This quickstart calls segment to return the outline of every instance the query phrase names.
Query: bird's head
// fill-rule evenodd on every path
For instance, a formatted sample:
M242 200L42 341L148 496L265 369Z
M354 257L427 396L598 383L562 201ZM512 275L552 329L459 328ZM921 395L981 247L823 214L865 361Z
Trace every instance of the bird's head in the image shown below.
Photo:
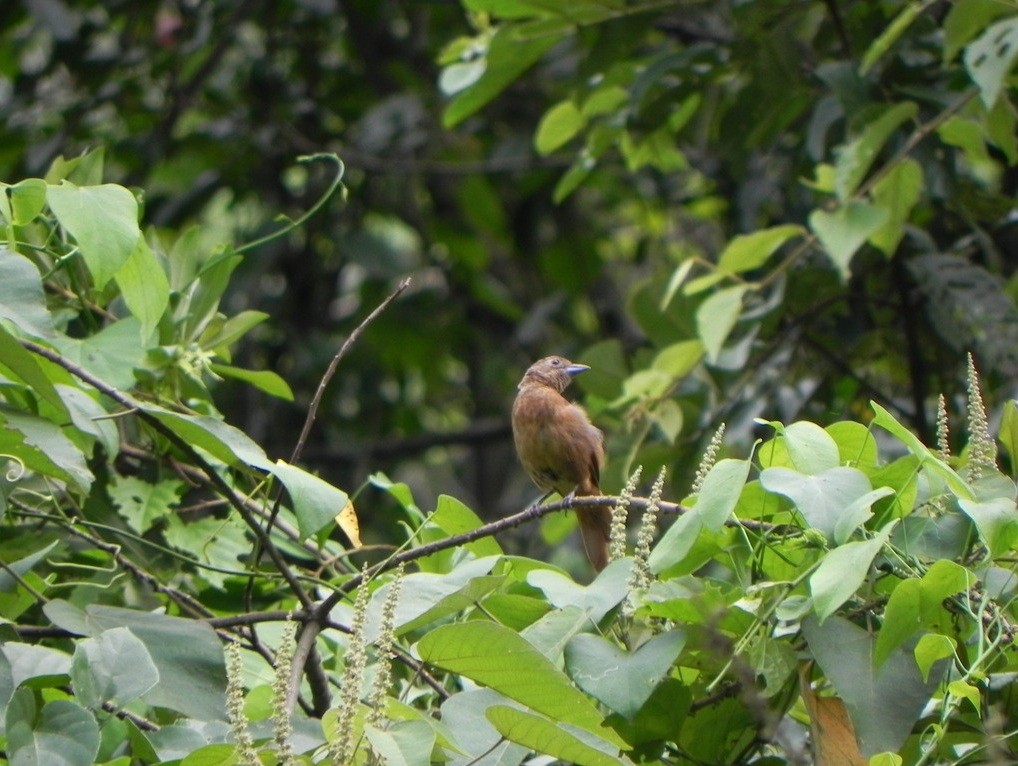
M521 387L528 382L534 382L549 386L560 392L564 391L571 381L573 377L590 369L587 365L574 363L560 356L549 356L537 361L528 368L520 385Z

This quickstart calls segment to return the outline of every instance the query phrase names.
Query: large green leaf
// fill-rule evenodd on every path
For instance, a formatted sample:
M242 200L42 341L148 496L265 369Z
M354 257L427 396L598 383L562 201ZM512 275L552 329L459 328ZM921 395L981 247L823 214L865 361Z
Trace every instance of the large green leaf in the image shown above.
M816 475L809 475L781 467L766 468L760 474L760 482L767 491L785 496L791 500L810 526L821 531L831 540L837 543L844 542L854 529L870 517L870 505L877 500L894 492L888 488L872 489L869 478L859 469L844 466L830 469Z
M172 513L179 501L185 483L179 480L164 480L153 484L138 478L114 475L108 486L110 498L120 515L124 517L131 529L140 534L147 532L153 525Z
M47 183L42 179L35 178L29 178L12 185L0 182L0 214L7 222L19 226L29 225L42 211L46 200Z
M653 692L666 676L685 644L685 636L681 631L672 630L653 637L632 652L628 652L606 639L587 633L574 636L566 647L565 658L567 671L577 685L614 711L628 718L633 718L648 700Z
M603 727L603 719L589 699L573 685L563 673L539 651L514 631L498 624L485 621L474 621L440 626L423 637L417 645L418 654L427 663L467 677L562 723L568 723L604 737L611 732Z
M38 358L25 349L17 339L0 324L0 371L6 372L12 379L21 381L32 390L35 395L54 407L58 414L64 417L69 416L66 405L57 391L54 384L44 370Z
M225 667L222 647L214 631L206 622L102 605L90 605L75 615L65 602L53 600L43 609L54 624L76 633L86 627L89 635L95 637L112 628L127 628L146 648L159 674L160 682L141 696L148 704L169 708L201 720L221 720L225 718Z
M54 347L67 359L91 373L107 384L119 390L127 390L134 386L135 380L134 370L142 365L147 350L140 338L140 322L134 317L126 317L104 328L97 333L82 339L59 336L52 340Z
M207 452L220 461L233 466L246 465L275 473L278 466L269 460L262 448L242 431L214 417L203 415L189 415L173 411L154 405L146 405L144 410L158 419L184 441ZM279 463L288 467L280 470L287 479L291 479L290 465ZM335 508L335 513L342 509L343 503ZM307 491L304 487L298 486L297 491Z
M101 289L118 273L134 252L141 236L138 220L138 204L133 194L126 188L113 184L80 187L64 179L60 185L49 186L47 197L48 204L60 223L74 238L96 287Z
M162 266L144 239L139 237L136 246L130 256L115 274L115 280L120 288L123 299L133 315L141 322L140 333L143 340L148 338L153 333L169 303L169 283Z
M911 649L899 648L892 653L879 669L873 661L875 637L869 632L838 616L833 616L822 623L810 616L802 622L802 630L813 656L847 707L863 754L867 756L886 751L898 752L947 670L946 662L935 666L928 681L924 682Z
M29 259L4 247L0 247L0 319L8 320L28 336L43 339L54 337L53 319L47 308L40 272Z
M0 453L15 457L32 470L67 483L82 491L87 491L95 479L88 467L86 457L58 426L49 420L0 405Z
M633 560L625 558L611 562L588 586L579 585L569 578L552 570L540 569L528 573L526 579L529 584L543 591L548 601L556 607L563 608L573 606L584 610L589 616L592 623L599 623L605 615L625 598L628 592L628 582Z
M437 527L442 530L449 536L453 536L473 530L482 525L482 521L466 504L454 497L444 494L439 496L435 510L428 518L428 523ZM479 557L498 555L502 554L502 549L493 537L486 537L463 546Z
M139 697L156 685L160 679L159 673L145 645L129 629L121 627L104 631L95 637L83 640L76 645L71 667L71 679L76 696L83 702L95 709L105 702L112 702L121 706Z
M476 766L517 766L531 750L503 738L486 717L487 710L494 705L515 705L506 697L488 688L473 688L453 694L441 704L441 720L455 733L456 745L464 752L462 756L453 755L452 762L456 766L465 766L476 761Z
M99 730L96 720L89 712L73 702L62 700L49 701L39 711L33 690L19 689L14 695L6 713L7 751L10 766L92 766L99 747Z
M844 544L828 552L809 580L810 589L813 600L815 612L822 621L831 615L858 590L866 579L873 559L885 544L896 522L892 522L871 539Z
M622 762L604 748L595 747L593 742L567 730L557 719L553 720L505 706L491 706L486 713L487 718L500 733L509 740L523 745L539 753L550 755L561 761L579 766L621 766Z

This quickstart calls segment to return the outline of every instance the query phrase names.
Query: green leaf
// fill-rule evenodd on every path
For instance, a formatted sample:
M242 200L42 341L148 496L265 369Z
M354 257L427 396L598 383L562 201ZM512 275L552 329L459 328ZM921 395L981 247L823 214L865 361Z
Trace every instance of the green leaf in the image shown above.
M334 521L349 499L347 493L299 467L279 460L269 469L285 487L290 498L302 538L310 537Z
M566 645L574 635L590 627L590 618L584 610L573 606L553 609L521 631L521 636L557 665L561 662Z
M0 324L0 371L4 372L12 379L22 381L32 390L34 394L54 407L59 416L69 417L68 409L41 365L40 359L24 348L19 341Z
M114 506L127 522L129 527L139 534L145 533L155 524L165 517L170 515L178 504L185 485L181 480L164 480L153 484L137 478L114 475L108 487L108 491Z
M1012 12L1009 6L996 0L959 0L951 5L943 24L945 42L944 47L944 64L949 63L966 44L986 28L992 20Z
M553 152L577 135L586 123L586 119L577 107L571 100L560 102L547 111L540 120L535 135L534 141L535 147L539 154L546 155Z
M920 629L933 627L939 620L947 624L939 626L946 630L950 623L950 616L943 607L943 601L949 597L966 590L976 581L975 575L960 565L948 560L937 560L920 579L905 580L898 585L891 594L885 609L884 620L877 639L874 652L874 662L879 667L891 653Z
M93 437L101 443L110 457L116 456L120 449L120 437L116 424L112 422L109 414L95 398L81 389L69 385L59 384L55 387L68 410L73 426L83 433Z
M543 591L549 602L559 608L574 606L586 611L592 623L597 623L623 600L628 592L628 582L633 560L626 558L611 562L588 586L579 585L569 578L552 570L542 569L529 572L526 577L527 583Z
M979 689L971 684L961 679L956 679L948 684L948 693L953 696L967 699L971 704L974 710L981 713L984 707Z
M589 699L573 686L565 675L539 651L511 629L491 622L473 621L440 626L425 635L417 645L417 651L423 661L451 672L461 674L561 723L568 723L602 736L610 732L602 727L603 719Z
M665 571L682 562L692 549L698 538L703 528L703 520L696 513L688 512L678 518L667 530L658 542L654 546L648 559L648 567L653 573L658 574Z
M479 764L491 766L508 766L521 763L530 750L503 738L486 717L487 710L494 705L515 705L508 698L490 689L482 688L472 688L452 695L441 704L441 719L456 735L456 743L467 758L475 758Z
M38 562L42 560L59 544L59 540L54 540L38 550L15 561L5 564L4 568L0 570L0 592L10 593L15 590L18 585L18 581L15 576L19 577L28 573ZM0 696L0 702L4 697Z
M632 652L627 652L606 639L587 633L574 636L566 647L565 658L567 671L577 686L629 720L636 715L665 677L685 645L685 634L677 630L672 630L653 637Z
M86 626L92 638L112 628L125 627L144 644L159 674L160 682L141 696L150 705L169 708L200 720L225 720L225 664L221 645L214 631L207 622L121 608L92 604L85 608L86 623L82 625L80 617L74 618L68 629L74 631ZM45 614L58 626L65 611L53 611L44 607Z
M269 370L251 370L220 364L210 364L209 367L212 372L223 377L236 379L245 382L266 393L286 401L293 401L294 397L291 389L284 379L274 372Z
M113 184L80 187L64 179L59 185L49 186L47 196L48 204L60 223L74 238L97 289L102 289L121 269L135 251L141 236L138 220L138 206L135 198L127 188Z
M1018 472L1018 401L1011 399L1004 406L998 438L1009 456L1013 474Z
M429 766L432 761L431 755L436 742L436 733L427 722L420 720L390 722L384 730L370 725L365 727L365 734L375 753L381 756L386 766Z
M153 333L169 303L169 283L162 266L144 239L139 237L134 251L115 274L115 280L120 288L124 301L131 312L141 323L140 333L143 343Z
M763 266L778 249L789 240L804 233L804 229L797 225L781 225L734 237L727 245L720 255L717 266L720 272L735 274L753 270Z
M492 37L486 53L487 64L483 73L475 82L454 97L443 114L443 124L447 129L454 126L480 109L493 99L535 63L562 38L564 33L529 36L512 26L501 26Z
M897 649L879 669L872 660L875 638L865 630L838 616L832 616L821 624L811 616L802 622L802 632L815 659L847 707L863 754L867 757L882 752L898 752L902 747L947 670L947 664L943 663L932 673L929 681L923 681L911 650Z
M279 465L288 466L284 463L272 463L265 454L261 447L242 431L214 417L203 415L189 415L172 411L153 405L145 405L145 411L156 417L179 437L193 446L202 449L224 463L234 466L242 464L277 474L285 486L292 474L285 467L276 472ZM295 480L298 493L302 489L299 478ZM316 518L308 517L307 523L312 527ZM335 513L342 509L344 503L335 508ZM306 493L301 499L307 498Z
M83 492L87 492L95 479L81 451L63 432L59 427L49 420L0 405L0 454L14 456L32 470L68 483Z
M240 766L240 762L237 745L217 743L198 747L185 755L179 762L178 766Z
M447 536L454 536L468 532L483 525L482 520L464 503L452 496L443 494L439 496L434 513L428 517L429 524L433 525L444 531ZM485 537L463 546L479 557L494 556L501 555L503 551L497 542L493 537Z
M688 340L669 345L659 351L652 363L652 368L665 373L674 379L679 379L684 377L696 367L705 352L702 343L698 340Z
M871 400L870 405L876 414L872 422L888 431L905 444L908 448L920 461L921 466L930 470L945 480L948 486L957 497L970 500L976 499L973 492L966 482L952 469L945 463L934 455L919 439L900 423L886 409Z
M499 558L492 556L465 561L450 572L442 575L426 572L416 572L404 577L395 614L394 624L396 635L401 635L465 610L474 608L478 602L504 582L504 578L500 576L487 576ZM372 595L366 620L365 637L370 641L375 640L379 634L381 615L391 584L386 584Z
M859 200L850 200L834 211L814 210L809 217L810 226L824 247L840 274L843 280L847 280L850 273L850 263L853 255L871 236L887 223L889 216L887 210Z
M184 320L183 338L192 339L200 336L215 315L221 298L227 287L233 270L239 265L243 257L228 250L224 250L211 258L203 264L197 278L191 285L187 292L188 298L180 303L174 315Z
M844 544L828 552L809 580L810 589L814 604L814 610L822 622L832 614L854 594L866 579L873 559L887 541L895 522L891 522L872 539Z
M916 161L908 158L899 163L873 186L872 193L873 202L877 207L887 211L888 217L887 222L871 235L870 242L889 257L893 255L904 234L904 225L908 220L911 211L921 197L924 181L922 168Z
M991 558L996 558L1010 551L1018 540L1018 508L1013 497L999 497L982 502L964 498L960 498L958 502L962 510L975 524L981 539L988 547Z
M7 221L18 226L23 226L32 222L41 212L45 205L47 185L43 179L35 178L29 178L12 185L0 183L0 212Z
M957 645L954 639L946 635L935 633L927 633L920 638L913 652L924 682L928 681L930 670L937 661L953 657Z
M863 424L853 421L839 421L829 425L824 429L834 440L838 449L839 465L847 465L858 468L865 472L876 468L878 464L878 451L876 441L868 428Z
M30 337L41 339L47 339L54 336L53 319L47 307L41 276L35 265L28 259L4 247L0 247L0 318L9 321Z
M126 628L114 628L103 632L94 638L85 639L76 645L71 667L71 679L76 696L91 707L98 708L103 702L112 702L121 706L139 697L156 685L160 679L159 673L145 645Z
M793 466L800 472L808 474L818 474L840 465L840 452L837 444L832 436L817 424L807 421L798 421L779 430L784 442Z
M700 518L706 528L715 532L720 531L731 516L737 504L751 467L748 460L722 459L713 466L705 477L692 512Z
M983 33L965 48L963 59L967 71L980 90L981 99L988 109L993 107L1018 56L1018 16L999 21L987 27Z
M49 701L39 711L36 706L35 694L31 689L23 688L14 693L6 714L7 754L11 766L92 766L99 747L99 730L95 719L89 712L73 702L62 700Z
M903 8L893 20L869 46L862 58L859 69L861 75L866 75L876 62L886 54L913 22L928 6L929 2L911 2Z
M202 335L199 342L203 349L224 349L239 340L252 329L268 319L269 315L264 312L249 310L245 310L225 320L216 328L215 332L211 332L211 325Z
M891 135L901 124L915 116L917 112L917 105L911 101L891 106L879 116L866 124L860 135L839 151L835 171L835 192L840 201L847 202L865 177L881 149Z
M81 340L64 336L53 338L52 343L62 356L81 367L115 388L123 391L132 388L135 382L134 369L141 366L146 353L146 347L140 342L140 323L135 317L127 317L104 328L96 334Z
M487 718L502 736L511 741L523 745L536 752L552 756L561 761L579 766L621 766L622 762L616 757L601 749L596 748L564 729L557 720L550 720L506 706L491 706L486 713Z
M709 361L715 364L729 334L736 324L742 309L742 298L749 288L743 284L720 290L709 297L696 310L696 322L697 334L702 342Z
M868 477L859 469L843 466L830 469L818 475L807 475L782 467L765 468L760 475L760 483L767 491L785 496L792 501L809 526L824 533L829 540L839 543L847 539L853 530L870 517L870 504L892 492L888 489L873 490Z

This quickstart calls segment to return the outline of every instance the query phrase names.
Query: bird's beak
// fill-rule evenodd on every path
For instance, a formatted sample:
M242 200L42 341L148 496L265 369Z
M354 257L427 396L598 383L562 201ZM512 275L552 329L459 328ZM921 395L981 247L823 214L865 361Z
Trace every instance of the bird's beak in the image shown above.
M565 371L572 377L582 373L589 370L590 367L586 365L573 363L568 366Z

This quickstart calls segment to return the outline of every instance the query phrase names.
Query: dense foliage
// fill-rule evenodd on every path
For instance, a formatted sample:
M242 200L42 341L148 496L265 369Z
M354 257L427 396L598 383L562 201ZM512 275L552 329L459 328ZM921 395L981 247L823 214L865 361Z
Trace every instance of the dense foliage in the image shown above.
M230 764L315 762L517 764L533 753L583 765L635 762L1002 763L1014 759L1016 483L999 469L1016 466L1015 169L1018 159L1013 66L1018 53L1018 12L1007 1L652 4L465 0L463 9L438 3L38 4L0 7L0 111L5 119L0 206L0 452L6 462L0 509L0 730L8 763ZM608 503L618 508L613 564L584 586L564 500L484 523L533 497L520 471L508 471L507 404L523 363L548 350L564 351L595 368L580 380L585 404L609 436Z

